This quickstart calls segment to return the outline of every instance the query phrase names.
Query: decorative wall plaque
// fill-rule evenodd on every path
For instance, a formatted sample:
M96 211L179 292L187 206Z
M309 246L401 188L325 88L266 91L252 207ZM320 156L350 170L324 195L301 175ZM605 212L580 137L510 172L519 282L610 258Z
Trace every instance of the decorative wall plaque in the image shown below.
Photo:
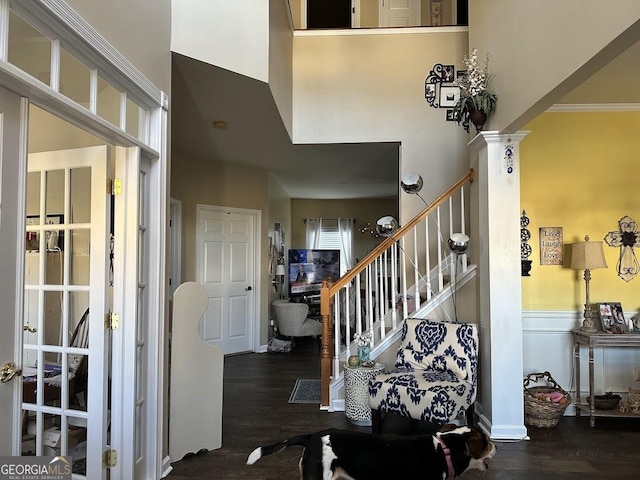
M563 265L563 231L562 227L540 227L539 232L540 254L540 265Z
M530 276L530 273L532 261L527 258L532 254L532 250L528 242L530 240L531 236L530 230L527 228L530 221L526 214L526 210L523 210L521 216L520 220L521 254L521 276Z
M456 71L454 64L447 64L435 63L425 80L425 99L430 106L436 108L445 108L446 112L445 117L447 121L455 121L455 117L453 113L453 108L456 104L460 96L460 88L456 81L456 74L459 76L467 71Z
M608 232L604 239L610 247L620 247L620 256L617 265L618 276L628 282L634 278L640 270L640 265L633 249L640 247L640 233L636 222L630 216L624 216L619 221L619 231L614 231Z

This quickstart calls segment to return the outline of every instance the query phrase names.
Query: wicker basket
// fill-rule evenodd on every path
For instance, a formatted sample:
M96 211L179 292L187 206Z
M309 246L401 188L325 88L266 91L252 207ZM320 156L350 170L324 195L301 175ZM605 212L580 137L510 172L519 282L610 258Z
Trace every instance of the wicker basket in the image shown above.
M604 410L610 410L618 407L621 400L620 395L615 395L611 392L608 392L604 395L594 395L594 403L595 409ZM590 398L588 395L586 398L587 404L591 405L590 404Z
M540 428L550 428L555 427L562 416L567 407L571 402L571 398L570 394L560 387L549 372L531 373L524 380L524 402L525 424ZM545 394L552 394L554 393L561 393L562 397L559 402L548 401L543 398ZM546 382L546 386L540 386L530 387L530 383L539 383L542 379Z

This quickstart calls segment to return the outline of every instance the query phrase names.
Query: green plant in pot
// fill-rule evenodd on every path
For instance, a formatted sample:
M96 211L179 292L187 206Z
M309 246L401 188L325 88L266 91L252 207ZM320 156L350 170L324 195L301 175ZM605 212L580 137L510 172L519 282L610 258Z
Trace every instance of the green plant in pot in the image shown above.
M481 131L487 118L495 109L497 101L497 95L489 89L489 83L492 76L489 72L489 54L487 53L484 66L480 66L478 60L477 49L473 48L469 57L465 57L463 62L466 67L467 74L460 78L457 83L460 88L460 96L453 110L453 116L457 123L462 125L465 130L469 132L469 124L472 123L476 128L476 133Z

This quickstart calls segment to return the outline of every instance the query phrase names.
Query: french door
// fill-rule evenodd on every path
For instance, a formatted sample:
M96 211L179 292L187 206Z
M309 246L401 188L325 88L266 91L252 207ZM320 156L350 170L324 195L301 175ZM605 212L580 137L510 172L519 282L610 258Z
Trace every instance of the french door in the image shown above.
M110 339L105 326L105 314L110 311L108 295L109 270L108 266L110 202L106 187L108 161L107 146L94 147L29 154L27 178L25 268L23 327L24 332L22 389L23 397L21 455L61 455L71 457L76 478L104 479L103 455L108 443L107 431L110 414L107 399L109 379L109 353Z
M0 390L0 455L66 455L72 458L75 478L159 478L170 469L163 443L163 375L166 205L167 199L167 161L166 144L169 98L111 46L63 0L0 0L0 123L0 271L4 276L0 296L4 335L0 335L0 366L4 365ZM107 177L124 169L126 198L107 195ZM79 160L75 146L100 146L83 148L83 158L101 150L96 161ZM106 329L108 319L115 326L115 313L121 314L120 328ZM59 131L55 119L67 121Z

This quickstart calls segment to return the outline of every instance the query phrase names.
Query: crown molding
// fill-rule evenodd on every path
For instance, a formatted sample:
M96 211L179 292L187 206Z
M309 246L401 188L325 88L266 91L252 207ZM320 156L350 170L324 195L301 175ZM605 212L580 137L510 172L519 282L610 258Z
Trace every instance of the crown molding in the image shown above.
M563 113L574 112L621 112L640 111L640 103L605 103L601 104L556 104L547 109L547 112L559 112Z

